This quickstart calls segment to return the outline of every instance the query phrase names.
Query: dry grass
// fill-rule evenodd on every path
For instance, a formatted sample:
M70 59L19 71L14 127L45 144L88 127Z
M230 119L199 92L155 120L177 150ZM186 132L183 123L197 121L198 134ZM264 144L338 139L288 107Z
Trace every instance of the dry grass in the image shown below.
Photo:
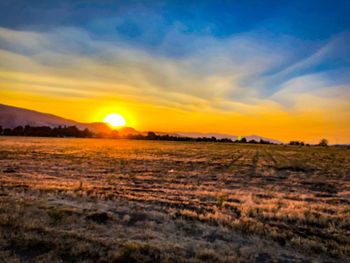
M277 261L290 262L325 261L345 262L350 260L350 150L330 147L307 147L205 143L81 139L0 138L0 256L8 262L34 261L51 262L61 261L80 262L265 262Z

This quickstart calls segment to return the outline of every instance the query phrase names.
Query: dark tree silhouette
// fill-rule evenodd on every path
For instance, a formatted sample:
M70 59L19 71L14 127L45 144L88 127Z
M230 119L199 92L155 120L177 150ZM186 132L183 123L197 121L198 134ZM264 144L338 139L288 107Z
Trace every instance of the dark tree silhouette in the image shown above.
M300 141L290 141L289 145L293 145L304 146L305 145L304 142Z
M328 140L323 138L324 139L321 139L318 145L321 146L328 146Z
M83 130L84 131L79 130L76 126L63 127L63 129L61 126L54 128L47 126L31 127L33 126L26 125L25 127L19 126L12 129L8 128L6 128L1 132L0 133L1 134L5 136L26 136L49 137L79 137L84 138L93 137L93 133L87 129Z
M151 131L149 132L148 133L146 137L147 139L152 140L156 140L160 137L158 136L153 132Z
M88 129L80 130L75 126L60 126L52 128L48 126L43 126L35 127L28 125L24 126L26 127L19 126L12 129L8 128L3 129L0 125L0 135L7 136L23 136L46 137L60 137L95 138L105 138L122 139L122 138L138 140L152 140L175 141L181 141L204 142L209 142L232 143L247 143L247 139L243 137L241 140L237 140L233 142L231 139L227 138L218 139L214 136L210 137L201 137L197 138L177 136L168 135L158 135L154 132L151 131L147 133L147 135L136 134L120 135L118 131L114 130L107 133L93 133ZM259 142L252 140L248 143L272 144L270 142L262 140Z

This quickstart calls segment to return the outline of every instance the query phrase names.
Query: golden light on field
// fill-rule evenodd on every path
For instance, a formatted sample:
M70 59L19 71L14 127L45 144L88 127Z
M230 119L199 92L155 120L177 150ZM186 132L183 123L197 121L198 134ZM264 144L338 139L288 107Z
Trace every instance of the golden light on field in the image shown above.
M124 117L119 114L115 113L111 113L105 117L103 121L113 127L118 127L125 126L126 122L124 118Z

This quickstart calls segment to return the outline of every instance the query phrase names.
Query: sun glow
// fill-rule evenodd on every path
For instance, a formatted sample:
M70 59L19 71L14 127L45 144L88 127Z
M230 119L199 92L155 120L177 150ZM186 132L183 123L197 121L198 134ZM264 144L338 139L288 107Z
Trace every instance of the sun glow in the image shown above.
M126 122L123 116L122 116L119 114L113 113L106 116L103 121L113 127L118 127L125 126Z

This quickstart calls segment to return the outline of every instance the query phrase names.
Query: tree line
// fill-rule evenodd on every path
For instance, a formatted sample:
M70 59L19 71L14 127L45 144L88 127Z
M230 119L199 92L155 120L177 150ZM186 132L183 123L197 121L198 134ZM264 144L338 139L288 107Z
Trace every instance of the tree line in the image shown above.
M304 146L310 146L310 144L306 144L302 141L290 141L289 145ZM328 146L328 140L326 139L321 139L319 143L316 145L321 146Z
M238 143L266 144L272 144L271 142L263 140L258 141L254 140L248 140L244 137L238 140L233 140L229 138L203 137L196 138L179 136L169 135L159 135L154 132L149 132L145 135L139 134L133 134L121 135L115 130L108 133L94 133L87 128L82 130L79 129L75 126L59 126L54 128L47 126L33 126L27 125L25 126L20 126L13 128L4 128L0 125L0 135L5 136L21 136L44 137L62 137L85 138L104 138L123 139L146 140L174 141L185 141L208 142Z
M214 142L235 143L244 143L265 144L272 144L272 143L268 141L260 140L259 142L255 140L249 140L249 141L245 138L243 137L242 139L238 140L233 140L229 138L221 138L221 139L214 137L201 137L195 138L191 137L168 135L158 135L154 132L148 132L147 135L139 135L141 134L134 135L130 134L126 136L127 139L146 140L151 140L172 141L186 141L207 142Z
M48 126L31 126L27 125L25 126L19 126L12 129L10 128L3 128L0 125L0 135L7 136L22 136L45 137L67 137L86 138L90 138L95 135L88 129L80 130L75 126L60 126L52 128Z
M252 140L248 140L244 137L236 140L233 140L229 138L203 137L195 138L191 137L168 135L159 135L154 132L148 132L147 135L137 134L133 134L121 135L118 131L114 130L109 133L94 133L86 128L81 130L75 126L59 126L54 128L47 126L33 126L27 125L25 126L20 126L13 128L4 128L0 125L0 135L5 136L21 136L44 137L62 137L85 138L104 138L123 139L146 140L176 141L186 141L209 142L243 143L258 144L274 144L272 143L261 139L260 141ZM311 146L308 144L306 144L302 141L290 141L289 145L304 146ZM328 140L323 139L316 145L321 146L328 146Z

